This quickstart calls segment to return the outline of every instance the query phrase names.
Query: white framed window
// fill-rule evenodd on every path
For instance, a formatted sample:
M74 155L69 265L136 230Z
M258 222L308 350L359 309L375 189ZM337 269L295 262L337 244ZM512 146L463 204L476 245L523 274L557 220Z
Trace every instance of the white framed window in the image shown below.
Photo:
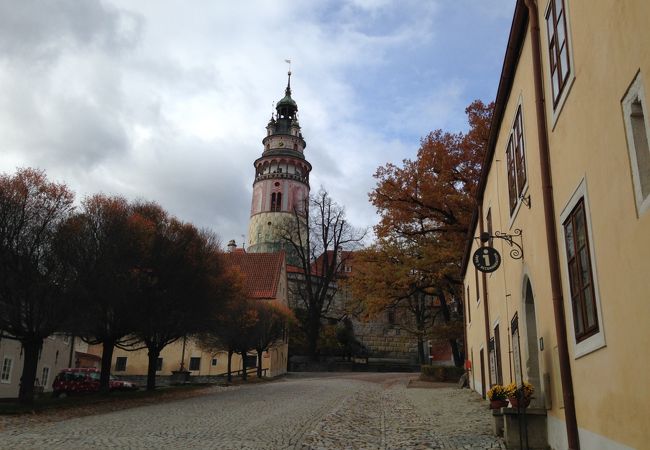
M3 360L2 367L0 373L0 383L11 383L11 375L13 363L13 359L9 356L5 356Z
M126 371L127 357L117 357L115 363L115 365L114 369L116 372L121 371Z
M46 366L45 365L42 369L41 378L41 386L46 387L48 386L49 376L50 372L50 368Z
M192 371L199 371L200 369L201 357L190 357L189 366L189 370Z
M622 101L622 106L624 118L629 156L636 203L637 213L639 217L650 208L650 149L648 141L650 134L650 122L641 73L639 71Z
M592 231L586 179L583 178L562 211L560 217L561 235L562 239L560 252L563 256L563 265L565 308L569 313L570 319L567 324L574 344L574 355L576 359L601 348L606 345L599 291L594 246L594 235Z
M509 226L511 226L517 213L528 190L527 163L525 145L525 135L523 119L522 97L520 96L508 139L505 156L508 187L510 222Z
M573 55L571 43L571 30L569 10L569 0L549 0L545 12L545 28L547 39L548 72L551 95L550 105L552 113L552 127L554 127L575 78Z

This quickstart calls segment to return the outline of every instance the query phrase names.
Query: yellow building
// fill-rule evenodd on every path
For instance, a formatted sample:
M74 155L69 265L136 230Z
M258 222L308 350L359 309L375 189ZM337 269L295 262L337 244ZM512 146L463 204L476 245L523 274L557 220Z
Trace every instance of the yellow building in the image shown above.
M243 276L245 290L249 298L259 301L275 301L288 306L286 266L284 253L247 253L231 244L226 259L228 267L236 267ZM201 348L193 338L175 341L163 349L158 359L157 376L168 377L175 371L181 370L181 364L185 370L189 370L192 377L196 380L208 381L217 376L223 376L227 371L227 351L211 353ZM147 350L129 351L115 348L112 360L112 373L116 375L138 376L146 376L148 365ZM265 371L265 376L274 377L286 373L288 354L288 341L286 339L276 343L263 354L262 367ZM234 354L232 358L232 371L236 372L242 368L241 356ZM250 352L246 365L249 370L257 365L257 357L255 352Z
M650 114L645 90L650 90L650 3L646 0L543 0L518 0L516 7L498 90L484 170L478 192L478 206L472 225L472 238L489 233L490 240L470 239L463 263L467 352L472 368L469 385L482 395L495 383L530 381L537 390L531 407L545 408L548 445L552 448L612 449L649 448L650 389L647 382L650 366L645 354L650 345L650 273L646 255L650 254L650 152L648 145ZM472 255L483 246L495 248L501 255L501 265L491 273L476 270ZM479 265L490 265L495 260L481 248L477 256Z

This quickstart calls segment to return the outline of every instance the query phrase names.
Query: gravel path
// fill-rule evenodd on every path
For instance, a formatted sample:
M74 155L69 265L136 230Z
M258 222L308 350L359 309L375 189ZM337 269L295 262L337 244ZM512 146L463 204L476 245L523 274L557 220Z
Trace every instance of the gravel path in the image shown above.
M291 376L279 381L204 392L202 396L46 423L13 424L0 431L0 447L15 449L78 449L83 448L182 449L418 449L503 449L501 441L490 435L491 416L485 403L469 391L447 387L435 389L407 389L406 384L413 374L326 374L310 375Z

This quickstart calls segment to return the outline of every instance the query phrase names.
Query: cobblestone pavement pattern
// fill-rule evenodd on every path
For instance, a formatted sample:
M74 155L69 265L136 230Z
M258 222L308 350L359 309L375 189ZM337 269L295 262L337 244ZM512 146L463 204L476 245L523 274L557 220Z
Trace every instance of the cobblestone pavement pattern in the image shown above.
M485 403L470 391L447 387L433 389L405 388L413 374L353 374L341 375L325 374L321 376L307 375L292 375L280 381L243 386L237 389L218 390L203 396L56 422L10 427L0 432L0 447L11 449L91 449L119 448L142 449L452 449L504 449L502 441L491 435L491 416Z

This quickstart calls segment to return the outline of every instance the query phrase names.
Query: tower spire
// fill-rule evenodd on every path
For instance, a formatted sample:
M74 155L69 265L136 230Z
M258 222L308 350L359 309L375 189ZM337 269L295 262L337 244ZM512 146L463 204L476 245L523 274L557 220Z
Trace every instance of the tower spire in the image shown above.
M290 81L292 72L291 71L291 59L285 59L285 62L289 64L288 77L288 81L287 86L285 91L285 95L290 96L291 94Z
M290 84L291 74L292 74L290 70L288 72L288 81L287 86L285 91L285 95L290 96L291 94L291 89Z

